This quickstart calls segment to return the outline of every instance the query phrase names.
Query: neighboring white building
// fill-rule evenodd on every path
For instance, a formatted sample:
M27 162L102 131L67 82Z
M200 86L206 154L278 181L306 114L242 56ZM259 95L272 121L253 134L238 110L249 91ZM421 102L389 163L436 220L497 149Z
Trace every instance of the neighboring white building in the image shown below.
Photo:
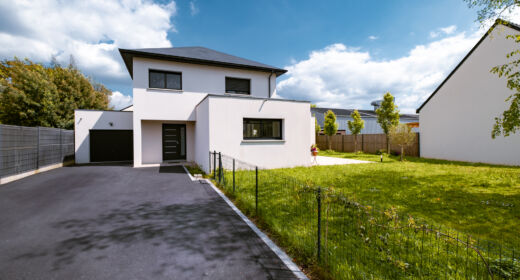
M513 165L520 165L520 134L492 139L491 134L496 117L501 116L504 110L508 109L509 104L505 101L507 97L515 93L506 87L507 80L489 72L493 67L508 62L506 55L520 46L512 40L505 37L511 34L520 35L520 26L509 23L500 24L496 23L490 29L425 102L418 109L421 130L420 139L420 153L422 157L472 162Z
M314 121L311 117L309 102L270 98L275 94L276 77L284 74L286 70L200 47L141 49L132 50L119 49L133 82L133 105L119 111L95 111L75 110L76 163L87 163L95 161L113 161L133 159L135 167L156 165L164 162L181 161L195 162L205 170L209 171L209 151L217 151L249 163L268 168L310 165L309 149L312 142ZM128 150L128 142L133 148Z

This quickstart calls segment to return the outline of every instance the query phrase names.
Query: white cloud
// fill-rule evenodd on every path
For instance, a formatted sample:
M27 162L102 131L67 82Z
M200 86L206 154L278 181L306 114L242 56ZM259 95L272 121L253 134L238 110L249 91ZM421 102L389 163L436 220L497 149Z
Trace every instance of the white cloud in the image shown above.
M132 104L132 97L127 95L125 95L118 91L114 91L110 97L110 105L114 107L115 110L119 110L124 108Z
M436 38L442 35L449 35L453 34L456 30L456 26L454 25L452 25L447 27L441 28L436 29L438 30L432 31L429 34L431 38Z
M0 1L0 40L1 44L0 53L0 58L27 57L38 62L49 62L54 55L59 63L68 64L70 54L74 55L78 67L88 75L93 76L96 80L126 81L129 77L123 64L117 49L122 48L171 47L171 43L167 38L167 32L176 31L170 19L176 14L176 7L175 2L163 5L146 0L90 1L74 0L70 1L50 0L35 1L20 0L16 1Z
M455 32L456 30L456 26L454 25L452 25L447 27L441 28L440 29L441 31L446 34L449 35Z
M193 16L199 13L199 9L196 5L195 1L190 1L190 12L192 16Z
M368 51L349 47L343 44L333 44L320 50L312 51L307 59L295 62L288 66L287 79L278 83L277 94L284 98L308 100L320 106L351 108L370 108L370 101L381 98L385 92L390 91L396 98L396 102L403 113L413 112L432 92L436 86L440 83L460 60L471 48L482 35L482 30L468 35L464 32L443 38L425 45L418 45L413 48L404 56L390 60L375 60Z
M377 36L371 35L368 37L368 39L374 41L372 40L376 40L379 38Z

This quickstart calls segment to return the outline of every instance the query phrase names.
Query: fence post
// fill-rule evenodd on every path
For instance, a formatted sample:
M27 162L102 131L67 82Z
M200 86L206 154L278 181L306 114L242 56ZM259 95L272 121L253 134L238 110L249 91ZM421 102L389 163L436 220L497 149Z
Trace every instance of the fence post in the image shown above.
M40 128L38 125L37 130L37 148L36 165L36 169L39 169L39 162L40 146Z
M317 237L317 256L318 262L320 262L321 256L321 187L318 187L317 194L317 206L318 210Z
M60 150L60 161L62 164L64 160L63 159L63 150L62 135L62 129L59 129L60 145L59 144Z
M222 163L221 152L219 152L219 169L218 174L219 178L218 182L221 183L222 179Z
M345 135L342 135L341 139L342 143L342 148L341 152L345 152L344 147L344 140L345 136L344 138Z
M212 153L213 152L209 151L209 174L211 174L211 157Z
M256 165L255 170L255 213L258 213L258 168Z
M362 147L361 151L364 153L365 152L364 147L364 134L361 134L361 141Z
M214 180L216 180L216 151L214 151L213 154L213 166Z
M235 191L235 160L233 157L233 194Z

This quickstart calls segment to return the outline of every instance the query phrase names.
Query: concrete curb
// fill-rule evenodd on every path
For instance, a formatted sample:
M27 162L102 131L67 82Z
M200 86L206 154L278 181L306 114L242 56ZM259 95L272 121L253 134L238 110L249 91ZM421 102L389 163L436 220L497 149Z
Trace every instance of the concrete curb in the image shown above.
M284 251L280 248L266 235L262 231L257 228L255 224L251 221L230 201L228 197L209 180L207 179L197 179L192 176L183 164L183 167L189 177L193 181L204 181L213 188L213 189L233 210L262 240L282 261L293 273L297 279L309 280L307 277L292 260Z
M75 163L71 161L68 162L60 163L58 163L45 166L44 166L38 169L29 171L22 173L17 174L6 177L0 178L0 185L7 184L7 183L22 179L29 176L44 172L58 168L60 168L66 166L72 165Z

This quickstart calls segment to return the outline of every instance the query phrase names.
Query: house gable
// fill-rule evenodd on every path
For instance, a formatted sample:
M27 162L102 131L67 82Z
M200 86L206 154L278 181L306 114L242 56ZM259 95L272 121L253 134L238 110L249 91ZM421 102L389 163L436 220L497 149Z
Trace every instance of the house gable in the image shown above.
M447 81L451 80L450 79L464 63L474 52L481 44L492 32L498 25L500 25L511 28L517 31L520 31L520 26L503 20L497 19L493 25L468 53L457 65L450 73L446 78L434 91L421 105L415 112L420 113L421 109L437 94Z

